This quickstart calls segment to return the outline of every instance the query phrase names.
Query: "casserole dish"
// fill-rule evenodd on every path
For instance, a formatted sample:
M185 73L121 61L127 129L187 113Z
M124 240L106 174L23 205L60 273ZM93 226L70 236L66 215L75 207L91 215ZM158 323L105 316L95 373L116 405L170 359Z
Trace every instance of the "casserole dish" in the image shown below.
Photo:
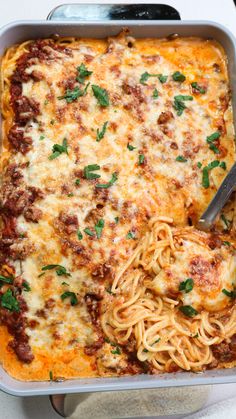
M0 388L12 394L20 396L81 392L134 389L205 384L214 383L224 383L236 381L235 373L235 369L229 369L231 370L209 371L197 376L192 373L162 374L155 376L145 376L110 378L105 378L69 380L65 382L40 382L34 383L30 382L24 383L20 382L9 377L2 369L0 374L1 380ZM113 22L106 21L97 23L93 22L70 23L62 21L52 22L35 21L29 22L20 22L11 24L2 29L0 36L0 53L2 54L6 48L12 44L24 41L24 40L41 37L48 37L54 33L64 36L94 37L99 38L115 35L120 32L125 22L117 20ZM229 67L229 75L234 74L236 69L235 46L235 41L231 34L221 26L210 22L183 22L167 21L163 22L151 21L142 21L136 22L127 20L125 24L130 30L132 35L137 38L148 37L165 37L173 33L177 33L181 36L200 36L206 38L213 38L220 42L224 48L228 57ZM236 88L236 83L232 76L231 81L231 86L233 93Z

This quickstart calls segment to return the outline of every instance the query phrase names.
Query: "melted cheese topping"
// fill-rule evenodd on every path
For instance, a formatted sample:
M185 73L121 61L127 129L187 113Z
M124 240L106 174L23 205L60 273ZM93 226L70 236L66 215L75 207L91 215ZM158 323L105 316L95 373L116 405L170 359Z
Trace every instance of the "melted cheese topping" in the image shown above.
M14 261L16 274L21 274L29 283L32 291L23 293L29 309L26 314L28 321L37 320L37 325L26 330L35 359L30 365L21 364L10 351L4 350L3 362L8 372L21 379L48 379L48 371L52 369L55 376L73 377L98 375L93 358L83 354L83 346L92 344L98 337L89 315L83 297L87 292L104 293L119 266L128 259L136 242L146 230L147 219L157 215L167 215L173 217L175 225L186 226L189 218L196 220L206 207L234 161L234 136L231 105L226 110L222 108L222 101L228 94L227 61L221 46L214 41L190 38L172 40L160 39L138 39L130 49L123 37L107 41L86 39L76 40L66 46L71 50L71 56L59 51L53 51L54 59L46 61L35 60L26 70L27 74L40 73L40 80L24 82L22 95L39 103L40 114L23 128L25 135L32 138L32 147L26 155L12 151L9 162L19 164L29 161L29 166L22 169L25 185L39 187L46 195L35 204L43 213L38 223L28 222L22 214L17 220L18 232L26 233L35 250L22 262ZM235 263L221 255L222 259L202 283L200 278L193 292L184 295L184 304L195 304L208 310L217 310L223 307L226 297L221 292L221 288L230 288L230 282L235 270ZM177 256L175 264L159 274L155 291L162 295L175 291L180 278L188 278L192 259L200 254L207 264L212 257L186 241ZM77 77L77 69L83 62L91 73L84 85L74 82L83 89L89 81L87 94L69 103L58 98L65 94L67 80ZM69 239L57 222L61 212L76 215L83 238L79 240L76 230L71 233ZM221 154L215 155L205 138L219 129L222 119L225 130L220 136ZM217 159L225 162L227 169L218 166L209 172L210 188L202 187L202 168ZM97 85L107 90L110 103L107 107L100 106L92 90L91 85ZM80 175L86 165L98 164L100 179L89 180ZM173 105L176 95L191 95L194 100L184 101L186 108L179 117ZM48 270L40 277L42 266L59 263L65 267L71 276L58 276L54 270ZM68 154L64 152L53 160L49 159L54 144L61 144L66 137L68 145ZM66 290L77 294L79 305L71 306L69 298L62 301L60 297ZM141 75L146 72L152 75L162 74L169 77L164 84L155 76L149 77L145 84L140 83ZM110 269L108 281L96 279L98 270L104 267L105 263ZM55 306L44 316L37 315L45 306L45 301L53 298ZM190 84L195 81L207 87L205 94L194 93ZM116 172L118 180L107 189L96 189L96 183L108 183ZM99 219L105 220L101 238L96 237L94 227ZM172 112L172 116L166 124L157 123L161 112ZM183 73L187 79L182 83L172 80L172 74L177 71ZM101 141L96 141L97 131L107 121L107 129ZM15 68L10 66L4 70L4 78L10 78ZM103 356L107 363L109 349L106 345ZM93 232L93 238L84 232L87 227ZM144 155L144 163L139 164L139 154ZM184 156L185 162L176 161L177 156ZM153 97L154 88L158 90L158 98ZM112 356L111 363L117 363L117 357ZM80 177L80 186L74 183ZM128 144L136 148L129 151ZM6 149L3 159L9 154Z

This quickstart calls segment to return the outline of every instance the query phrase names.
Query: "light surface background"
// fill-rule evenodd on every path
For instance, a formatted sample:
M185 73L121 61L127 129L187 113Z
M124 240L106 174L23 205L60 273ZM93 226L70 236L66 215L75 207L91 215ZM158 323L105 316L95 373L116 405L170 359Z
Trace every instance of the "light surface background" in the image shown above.
M226 26L236 35L236 9L233 0L160 0L159 3L163 4L167 4L176 8L179 12L182 20L210 20L218 22ZM42 397L16 398L0 392L0 419L57 419L61 418L55 413L54 413L46 396ZM0 27L8 23L16 20L45 19L51 10L60 4L65 4L76 3L76 0L67 1L45 0L0 0ZM211 404L229 397L236 396L236 385L232 384L218 385L213 387L210 392L208 404ZM84 0L79 3L105 3L109 4L142 3L149 3L144 0L128 1L122 1L118 0L114 1L105 1L101 0L89 1ZM150 4L159 2L150 0Z

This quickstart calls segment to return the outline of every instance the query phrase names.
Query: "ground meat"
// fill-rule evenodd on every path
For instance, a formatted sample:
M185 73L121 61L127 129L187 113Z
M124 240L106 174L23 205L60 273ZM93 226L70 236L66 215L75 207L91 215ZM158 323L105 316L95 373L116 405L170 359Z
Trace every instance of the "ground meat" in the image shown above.
M40 199L44 196L43 192L38 188L34 187L29 187L25 189L20 189L10 188L10 189L6 194L5 198L3 202L2 209L3 212L14 216L17 216L21 214L27 210L28 208L35 200Z
M25 96L21 96L13 102L13 107L15 115L15 120L16 122L25 123L31 119L35 119L36 116L40 114L39 107L39 103L37 102L33 99L29 99L29 98Z
M11 101L15 100L16 99L20 96L22 95L22 84L18 82L14 83L11 83L10 90Z
M90 355L88 356L95 355L98 350L103 346L104 340L103 336L99 336L98 340L92 344L90 345L86 345L84 349L85 354Z
M208 245L211 249L220 248L222 245L222 241L219 236L218 236L214 234L212 234L209 239L208 241Z
M140 104L146 102L145 96L143 95L141 87L138 85L134 85L134 86L127 82L123 82L122 87L123 91L128 95L132 95L135 100L136 101Z
M44 76L42 72L35 70L33 70L31 74L30 74L33 80L36 81L36 82L44 79Z
M6 179L8 176L11 182L14 186L19 186L20 182L23 177L23 175L20 169L21 167L21 166L14 163L12 164L10 164L7 168L6 175Z
M58 218L59 223L58 224L59 229L63 231L67 234L70 234L77 231L79 225L77 215L75 214L70 214L63 212L61 212Z
M172 112L170 111L164 111L166 112L161 112L161 113L158 118L157 122L159 123L157 124L165 124L170 121L170 120L174 118L174 116Z
M2 238L12 238L17 237L17 233L16 229L17 225L16 221L16 217L8 215L2 214L3 227L2 230Z
M96 278L97 279L105 279L111 272L111 267L105 263L103 264L97 265L95 269L92 272L92 276Z
M31 137L24 136L24 132L22 128L19 124L14 124L9 131L8 135L8 139L13 148L17 151L19 151L23 154L25 154L30 150L32 145L32 141Z
M24 216L26 220L27 221L31 221L37 223L42 216L42 211L38 208L34 206L30 206L24 213Z
M18 239L16 242L16 240L10 245L9 250L9 256L14 260L23 260L27 257L34 251L34 247L32 243L27 239Z
M93 325L98 326L101 309L101 304L102 296L98 295L100 294L91 293L87 293L84 298L86 305L92 321Z
M172 149L177 150L178 148L178 144L175 142L171 142L170 147Z
M30 345L26 342L19 342L18 340L14 339L14 340L10 342L10 346L15 352L19 360L25 363L30 363L33 361L34 357L34 355L32 354Z
M217 345L212 345L212 347L211 347L214 357L221 362L230 362L236 360L236 335L233 335L232 339L230 343L223 342Z

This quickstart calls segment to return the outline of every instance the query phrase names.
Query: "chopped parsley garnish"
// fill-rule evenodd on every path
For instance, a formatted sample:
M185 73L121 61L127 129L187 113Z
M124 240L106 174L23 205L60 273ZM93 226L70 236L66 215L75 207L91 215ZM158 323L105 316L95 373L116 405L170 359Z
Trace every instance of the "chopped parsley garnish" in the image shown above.
M0 303L1 301L1 307L5 308L11 311L19 312L20 311L20 307L19 303L13 294L12 290L10 289L8 289L5 293L1 295L1 298Z
M44 105L47 105L49 102L46 98L44 101Z
M85 228L84 231L86 234L92 237L94 237L94 233L88 228Z
M82 84L84 84L85 80L86 77L90 76L93 72L88 70L84 64L82 63L81 65L77 67L78 75L76 78L76 80Z
M202 94L204 94L206 91L204 88L200 87L198 83L196 82L192 82L191 84L192 88L193 88L198 91Z
M138 147L133 146L129 143L128 142L127 147L130 151L132 151Z
M31 288L29 284L27 283L29 282L23 281L22 285L24 290L27 292L31 291Z
M80 179L79 178L75 180L75 185L78 186L80 185Z
M121 355L119 354L121 354L121 351L119 347L117 345L115 349L110 352L113 354Z
M185 293L189 293L191 290L192 292L192 290L194 286L194 282L192 278L187 278L186 281L182 281L179 285L179 291L184 291Z
M55 121L55 119L52 119L50 122L51 125L54 125Z
M191 337L195 338L198 338L199 336L199 334L197 333L193 336Z
M64 292L61 296L61 300L63 301L67 298L70 298L70 302L72 306L74 306L78 304L78 300L75 293L70 291L68 291Z
M111 287L107 288L106 287L106 292L112 295L115 294L111 291ZM110 342L109 340L108 344ZM108 338L107 337L107 339L108 339Z
M39 139L40 141L46 138L45 137L44 135L40 135Z
M68 139L64 138L62 144L63 145L55 144L53 146L52 151L53 153L47 158L50 160L52 160L56 158L62 154L63 153L69 154L68 153L67 147L68 148L67 140Z
M69 197L73 197L74 195L72 192L66 195Z
M82 240L83 236L80 230L78 228L77 232L77 236L79 240Z
M144 154L139 154L138 159L138 164L141 165L144 163L145 158Z
M96 164L92 164L92 165L85 166L84 169L84 176L85 178L90 180L99 178L102 177L98 174L92 172L95 171L100 170L100 166Z
M127 239L135 239L135 233L131 231L129 231L126 236Z
M151 77L157 77L161 83L165 83L167 80L168 76L165 76L161 74L151 74L147 72L145 72L141 75L140 79L140 83L144 85L145 83L146 85L146 81Z
M184 156L180 155L176 157L176 161L181 162L187 162L187 160Z
M102 231L104 227L104 223L105 224L103 219L101 219L95 224L95 228L94 226L96 233L97 237L99 240L102 234Z
M207 166L206 165L203 169L202 176L202 185L204 188L208 188L210 185L209 175L209 171L213 169L214 168L218 167L220 163L218 160L216 160L212 162Z
M96 85L92 85L92 87L93 93L96 98L98 102L101 106L105 107L109 106L109 98L107 90Z
M221 214L220 219L221 217L221 219L224 223L226 227L227 231L230 227L230 223L231 225L230 220L227 219L224 214Z
M57 264L52 264L44 266L43 266L41 270L44 271L49 270L56 269L56 274L59 276L65 275L66 276L71 276L71 274L67 272L66 268L64 266Z
M172 78L174 81L181 82L181 83L185 81L186 79L186 78L183 74L178 71L177 71L172 74Z
M206 138L206 142L209 144L209 148L216 154L219 154L220 152L220 151L216 145L214 144L215 143L213 142L218 140L220 136L220 132L217 131L215 132Z
M227 167L225 162L224 161L220 163L219 167L220 167L224 170L226 170Z
M155 99L157 99L159 97L159 93L157 89L155 88L153 91L152 97Z
M192 101L193 99L193 97L188 95L176 95L178 96L174 96L174 102L173 106L176 111L178 116L181 116L184 110L185 108L186 110L186 106L184 102L185 101Z
M1 275L0 276L0 286L2 285L1 282L9 284L12 284L13 282L13 277L8 277Z
M228 241L223 241L223 245L227 246L231 246L231 243Z
M81 90L80 87L76 86L73 90L68 89L67 88L65 93L63 96L59 96L58 99L61 100L65 99L67 103L72 103L72 102L77 100L78 98L83 96L85 95L90 84L89 82L84 89L85 90Z
M112 176L111 180L108 183L104 184L96 184L96 188L101 188L105 189L110 187L115 183L118 178L118 177L116 173L113 173Z
M199 163L198 161L197 166L199 169L202 167L202 163L200 162Z
M222 289L222 293L224 293L227 297L235 299L233 298L236 298L236 290L232 291L229 291L225 289Z
M99 142L104 136L107 128L108 122L107 120L103 125L101 130L100 132L98 128L97 131L96 141Z
M116 224L118 224L119 220L119 217L115 217L114 219Z
M53 372L51 371L49 371L49 377L50 381L53 381Z
M197 315L198 313L198 311L193 308L193 307L189 305L187 305L179 307L179 309L182 313L188 317L193 317Z
M60 284L63 285L69 286L70 285L66 282L64 281Z

